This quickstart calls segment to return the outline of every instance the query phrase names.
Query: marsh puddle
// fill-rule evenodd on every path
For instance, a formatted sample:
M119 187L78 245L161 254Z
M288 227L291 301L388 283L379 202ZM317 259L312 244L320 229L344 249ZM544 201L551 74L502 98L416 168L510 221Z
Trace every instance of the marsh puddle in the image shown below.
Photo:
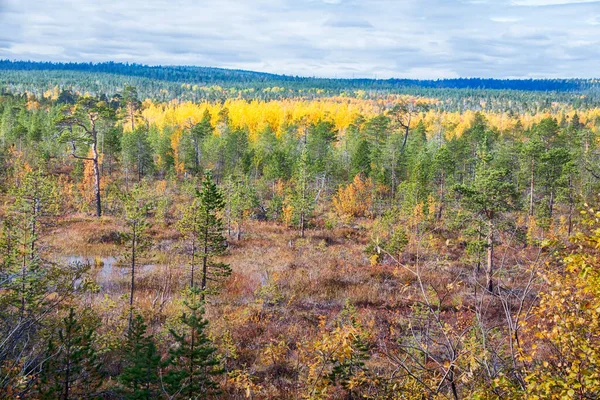
M89 273L91 276L101 288L101 293L108 293L121 292L124 288L124 286L128 286L131 270L129 265L116 257L68 256L63 259L69 263L77 263L89 266ZM154 264L136 265L136 276L141 277L152 271L156 267Z

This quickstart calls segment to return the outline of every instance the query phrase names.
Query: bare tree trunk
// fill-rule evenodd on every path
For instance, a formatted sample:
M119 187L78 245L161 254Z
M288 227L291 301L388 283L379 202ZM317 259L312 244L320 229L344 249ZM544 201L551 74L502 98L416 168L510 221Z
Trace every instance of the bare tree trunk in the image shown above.
M405 146L406 146L409 133L410 125L410 119L408 123L405 127L405 132L402 145L400 152L401 154L404 152Z
M196 174L198 174L200 169L200 147L197 139L194 139L195 155L195 164Z
M488 291L493 293L493 271L494 267L493 260L494 253L493 232L493 224L491 220L488 222L489 230L487 236L487 264L486 275Z
M131 331L133 316L133 301L135 286L135 262L136 252L137 230L134 222L133 231L132 245L131 260L131 283L129 305L130 305L129 318L129 326L128 330Z
M92 163L93 161L94 177L95 192L96 204L96 216L101 218L102 212L101 200L100 183L100 176L99 159L99 155L97 149L97 137L95 133L93 135L93 141L92 146L93 156Z
M456 383L455 378L455 372L454 374L455 367L453 364L450 368L449 376L448 377L450 381L453 398L455 400L459 400L458 392Z
M530 199L529 212L529 216L533 216L534 202L534 172L535 162L536 161L532 160L531 170L530 185Z
M203 258L202 282L201 285L202 293L201 298L203 303L205 297L205 293L207 284L208 262L208 229L209 216L207 211L206 213L205 230L204 235Z
M190 264L191 270L190 287L193 288L194 286L194 281L195 261L195 253L196 249L195 238L192 242L192 247L191 260Z

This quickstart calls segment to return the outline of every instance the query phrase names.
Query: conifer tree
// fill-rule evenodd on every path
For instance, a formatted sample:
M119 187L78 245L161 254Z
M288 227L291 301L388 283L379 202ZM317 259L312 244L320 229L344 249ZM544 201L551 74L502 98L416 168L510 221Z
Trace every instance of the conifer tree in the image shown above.
M44 260L41 256L38 244L41 228L57 211L58 207L54 182L41 174L40 171L25 168L18 187L11 192L14 197L14 201L3 220L0 235L0 370L8 373L0 375L0 394L7 388L19 389L24 396L31 387L32 377L39 369L39 365L44 359L43 355L45 339L41 337L42 328L60 306L77 292L85 268L81 264L65 266ZM15 397L20 392L13 392Z
M122 149L121 146L123 134L123 130L121 126L119 126L108 130L103 138L102 149L103 154L106 156L106 160L108 165L108 171L109 175L112 175L113 169L113 164L115 160L121 152ZM103 162L102 167L105 166Z
M223 373L223 369L219 367L219 362L216 356L216 349L208 337L207 332L208 322L204 318L203 302L199 298L201 294L198 288L191 288L187 299L184 303L187 309L180 318L181 328L177 330L171 328L170 332L175 341L175 347L170 350L170 356L168 362L168 371L163 379L167 391L173 398L190 399L206 398L219 392L219 384L214 381L215 377Z
M149 139L148 130L143 126L138 126L134 131L123 133L121 140L122 157L127 176L130 170L136 171L138 183L141 179L141 178L152 171L154 164L152 153L152 148Z
M446 194L448 185L447 182L452 176L456 167L456 162L445 143L438 150L433 159L433 175L439 186L438 195L439 206L436 212L436 216L437 220L441 220L443 213L446 200Z
M131 267L129 304L130 308L129 317L129 331L131 331L133 320L133 308L135 289L135 277L136 269L140 264L139 259L141 254L148 249L149 239L146 233L149 226L147 219L147 214L150 204L143 191L140 186L136 186L124 199L125 219L128 230L123 236L127 241L129 247L125 258L129 261Z
M99 132L103 122L111 120L113 115L112 111L105 102L93 97L81 97L74 106L69 106L64 108L60 117L56 123L57 127L61 130L61 140L71 144L71 156L79 160L90 161L93 163L94 176L94 191L96 207L96 216L100 217L102 214L100 165ZM89 148L90 152L88 156L83 156L78 149L80 147Z
M257 199L253 187L246 177L244 177L239 174L229 177L227 184L228 190L227 196L228 198L227 205L229 217L236 225L236 240L240 240L241 238L243 222L247 218L249 213L257 204Z
M160 382L159 371L161 364L160 355L157 350L153 335L147 334L147 327L141 314L136 314L130 329L127 335L123 356L124 368L118 379L119 383L123 386L122 392L126 400L148 400L158 398L160 393L159 386Z
M369 141L362 139L358 144L351 158L350 163L351 176L355 176L359 174L363 174L366 178L370 175L371 171L371 145Z
M191 248L191 268L190 287L194 288L196 284L195 279L196 260L200 259L202 267L200 288L204 297L208 288L208 282L220 280L230 275L231 271L229 265L215 261L214 257L222 255L226 248L226 240L223 234L223 226L221 216L224 206L223 195L214 182L211 173L207 171L204 176L201 190L197 191L191 207L187 207L178 226L179 231L189 240Z
M291 194L289 198L294 215L294 219L298 224L300 228L300 234L302 238L304 237L306 224L311 214L314 207L314 192L310 186L312 176L310 167L310 163L307 150L304 147L294 170L292 180L293 186Z
M56 334L52 336L48 342L45 359L47 360L42 366L38 391L40 399L59 399L64 400L85 398L90 399L99 397L96 392L101 384L101 366L94 348L94 327L84 327L71 307L68 315L62 320L61 325Z
M136 86L126 85L123 91L121 105L120 115L124 122L129 122L131 125L131 131L135 131L135 123L139 116L139 111L141 107L141 103L138 98L138 94Z
M201 172L202 150L202 145L205 138L213 135L214 129L211 123L211 115L208 109L206 109L201 120L197 123L189 125L186 137L189 141L187 142L188 146L184 150L186 163L186 167L194 173L197 174Z
M475 216L483 218L486 225L485 229L487 257L486 279L488 292L493 292L494 256L494 233L497 221L504 213L515 209L518 198L514 184L510 181L510 174L508 170L491 165L492 157L487 152L480 156L476 170L474 180L471 185L457 185L454 190L462 195L464 205L473 212Z
M21 313L24 318L27 311L34 312L34 309L43 298L40 294L44 289L45 279L39 279L48 274L48 271L42 268L37 246L41 225L44 219L57 214L59 208L56 184L52 180L44 176L40 170L30 170L26 167L24 174L18 187L14 188L13 193L15 200L10 210L18 245L12 249L18 251L18 256L21 267L20 276L13 283L21 286Z

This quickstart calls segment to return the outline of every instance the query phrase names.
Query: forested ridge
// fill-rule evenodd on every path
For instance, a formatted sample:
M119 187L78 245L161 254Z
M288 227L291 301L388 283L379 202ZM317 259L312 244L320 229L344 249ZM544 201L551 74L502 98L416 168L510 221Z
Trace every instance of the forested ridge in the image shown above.
M150 67L114 63L92 64L15 63L2 61L0 69L0 398L75 399L305 398L310 399L591 399L600 397L600 210L600 109L594 99L594 80L520 81L500 81L486 80L408 81L320 80L191 67Z
M292 76L249 71L206 67L186 66L150 66L141 64L108 62L94 63L76 63L42 62L0 60L0 70L33 71L76 71L96 73L107 73L184 83L222 84L227 83L241 84L248 83L269 83L276 86L287 82L291 82L308 87L315 87L323 89L339 87L357 89L398 89L411 87L418 88L484 89L495 89L537 91L583 91L600 87L600 79L498 79L464 78L428 80L404 79L334 79Z
M104 95L117 92L127 85L135 85L142 96L164 101L173 99L197 101L202 100L220 101L234 97L263 100L298 97L313 98L337 96L364 98L377 98L385 94L404 94L444 99L446 108L451 107L458 110L473 109L492 99L498 99L504 109L530 102L549 108L555 102L570 103L578 107L598 106L600 99L600 82L596 79L493 79L470 78L427 80L395 79L331 79L291 76L227 69L186 66L151 66L110 62L102 63L59 63L0 60L0 88L12 92L29 92L41 96L44 92L57 86L59 90L70 90L97 95Z

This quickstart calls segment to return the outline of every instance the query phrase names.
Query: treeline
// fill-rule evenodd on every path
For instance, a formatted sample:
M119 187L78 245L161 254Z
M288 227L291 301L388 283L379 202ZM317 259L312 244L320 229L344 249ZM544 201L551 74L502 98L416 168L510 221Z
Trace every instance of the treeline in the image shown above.
M396 97L374 114L356 115L341 129L332 116L309 113L258 129L253 118L236 116L225 105L214 115L207 106L199 116L183 107L184 118L174 118L166 104L142 103L135 87L127 86L117 95L83 96L64 90L54 99L6 94L0 98L0 188L3 197L0 278L0 387L7 397L60 398L201 398L224 391L224 396L268 397L275 392L269 382L284 376L276 394L283 397L412 399L553 397L596 398L600 389L596 366L600 352L598 329L597 214L592 208L600 188L600 120L595 112L545 115L525 125L526 115L513 115L515 123L499 130L485 112L475 113L464 130L425 119L431 107L418 99ZM323 238L315 247L361 234L366 262L359 272L338 264L337 280L315 281L314 285L350 287L351 274L361 274L360 286L388 285L389 304L360 303L372 313L390 311L383 320L360 320L358 306L347 302L336 316L299 320L285 332L305 335L292 343L283 336L269 337L267 347L256 347L227 335L210 336L204 308L224 306L216 301L232 270L222 258L231 243L244 241L246 226L253 220L267 221L298 232L296 246L306 246L311 230L340 231L339 237ZM55 216L86 214L124 220L118 243L123 248L131 279L118 330L101 316L115 305L107 301L88 312L76 306L97 288L81 264L65 265L46 259L40 244ZM145 305L150 318L141 316L141 304L135 302L140 261L153 246L150 224L176 233L177 248L166 256L178 256L187 272L177 316L161 311L173 298ZM283 301L285 284L270 280L255 293L262 308L236 328L267 336L292 305L293 295ZM569 254L565 249L570 238L579 245ZM246 297L238 302L251 314Z
M327 79L295 77L254 72L201 67L144 66L135 64L107 63L46 63L0 60L0 89L14 93L33 93L37 98L55 90L71 90L82 94L87 92L98 95L117 92L127 85L136 86L142 97L163 101L174 99L196 101L223 101L229 98L236 98L268 100L286 98L298 98L313 99L336 96L372 99L384 98L391 94L406 94L440 99L440 107L449 111L482 110L486 102L491 109L513 110L518 113L550 110L556 102L571 104L577 108L595 107L599 102L598 83L593 79L535 80L503 80L474 78L439 80L419 80L397 79L383 80L361 79Z
M136 64L108 62L98 63L75 63L43 62L0 60L0 70L18 70L33 71L44 70L77 71L96 73L107 73L141 77L152 79L195 84L216 84L228 86L227 83L267 82L271 86L286 86L285 82L293 82L309 88L328 89L341 87L351 89L388 90L413 87L418 88L479 89L537 91L575 91L580 92L599 87L600 83L594 79L500 79L466 78L427 80L403 79L326 79L281 75L249 71L205 67L183 66L152 66Z

